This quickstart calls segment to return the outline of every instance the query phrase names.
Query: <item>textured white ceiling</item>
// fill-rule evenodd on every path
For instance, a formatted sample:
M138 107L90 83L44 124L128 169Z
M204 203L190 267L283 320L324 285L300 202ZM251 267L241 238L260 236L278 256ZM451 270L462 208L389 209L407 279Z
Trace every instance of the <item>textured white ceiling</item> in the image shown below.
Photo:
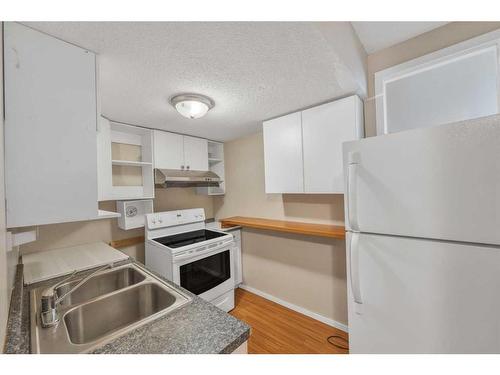
M220 23L198 22L162 22L152 23L130 22L29 22L29 26L94 51L100 55L100 79L102 114L114 120L221 140L233 139L259 130L263 120L358 91L361 79L342 61L342 48L332 46L333 34L338 35L334 23L324 23L238 22ZM168 97L183 92L201 93L215 99L216 106L203 119L191 120L181 117L168 103ZM347 60L360 57L354 53ZM346 23L353 36L352 28Z
M449 22L352 22L352 24L367 53L370 54L399 43L426 32L441 26Z

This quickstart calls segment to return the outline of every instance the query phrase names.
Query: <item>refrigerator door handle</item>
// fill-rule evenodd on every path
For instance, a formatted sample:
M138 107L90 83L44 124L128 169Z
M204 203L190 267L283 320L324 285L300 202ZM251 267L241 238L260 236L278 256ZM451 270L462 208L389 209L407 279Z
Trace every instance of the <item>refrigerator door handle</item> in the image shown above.
M348 154L347 185L348 216L349 226L351 230L355 231L359 231L359 227L357 217L357 171L359 164L359 154L356 152L351 152Z
M352 290L353 299L356 304L361 305L362 303L360 283L359 272L359 245L358 247L359 239L359 233L351 232L349 237L350 239L349 244L350 276L351 292Z

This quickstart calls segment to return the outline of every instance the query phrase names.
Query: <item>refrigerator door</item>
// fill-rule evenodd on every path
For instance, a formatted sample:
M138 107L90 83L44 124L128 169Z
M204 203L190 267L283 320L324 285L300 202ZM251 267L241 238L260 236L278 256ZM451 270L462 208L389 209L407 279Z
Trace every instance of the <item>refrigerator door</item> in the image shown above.
M344 143L344 171L346 187L346 221L348 229L364 232L480 243L500 244L500 115L487 118L369 138L359 141Z
M500 289L500 248L438 241L347 232L348 264L348 297L350 353L500 353L500 299L497 294Z

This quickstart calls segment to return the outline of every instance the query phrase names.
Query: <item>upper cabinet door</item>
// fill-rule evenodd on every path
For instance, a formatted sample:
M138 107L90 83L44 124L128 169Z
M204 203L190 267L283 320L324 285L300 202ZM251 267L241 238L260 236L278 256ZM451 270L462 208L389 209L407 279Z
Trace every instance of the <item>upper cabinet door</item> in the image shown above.
M264 150L265 162L265 187L266 193L300 193L304 192L302 145L301 112L297 112L282 117L267 121L263 123Z
M154 130L154 164L155 168L181 170L185 168L184 157L184 143L183 136L178 134Z
M97 218L97 157L96 134L97 117L96 100L96 58L93 53L16 23L4 23L5 156L5 171L8 227L14 227L93 219Z
M189 170L208 171L209 168L208 163L208 142L206 139L184 136L184 154L185 168Z
M346 98L302 111L303 152L304 156L304 186L305 192L318 193L344 193L344 186L342 156L342 142L360 139L363 135L363 112L361 100L356 96Z

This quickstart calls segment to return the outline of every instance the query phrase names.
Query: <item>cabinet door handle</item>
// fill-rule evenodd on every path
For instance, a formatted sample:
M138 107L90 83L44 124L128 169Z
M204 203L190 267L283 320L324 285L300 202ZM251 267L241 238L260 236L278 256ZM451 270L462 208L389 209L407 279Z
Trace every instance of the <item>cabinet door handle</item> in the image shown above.
M189 164L187 167L187 170L191 169L190 168Z
M184 170L184 165L181 165L181 170Z

